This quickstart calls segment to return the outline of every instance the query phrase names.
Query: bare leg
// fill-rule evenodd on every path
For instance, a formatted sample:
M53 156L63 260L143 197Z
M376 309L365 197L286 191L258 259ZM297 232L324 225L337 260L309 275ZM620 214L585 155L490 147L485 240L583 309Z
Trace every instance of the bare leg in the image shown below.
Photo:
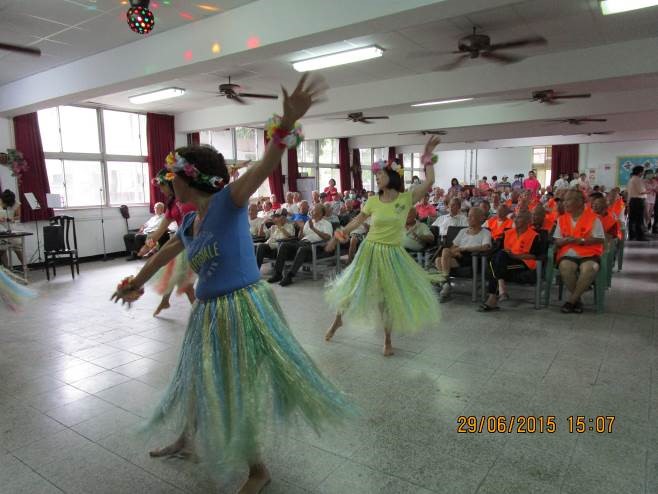
M238 492L238 494L259 494L266 485L272 480L268 470L262 462L249 464L249 476Z
M341 313L337 313L335 318L332 324L325 334L325 341L330 341L333 337L337 329L341 327L343 323L342 322L342 315Z
M582 294L587 290L594 280L599 269L599 265L592 261L588 261L581 264L580 271L575 288L572 292L569 301L574 304L580 301Z
M348 254L348 262L351 263L356 253L359 241L356 237L351 237L350 240Z
M195 291L193 285L189 285L184 291L187 296L190 303L193 305L196 299L195 296Z
M196 458L192 448L192 442L189 438L187 432L183 432L175 442L163 448L153 450L149 452L150 456L155 458L160 457L177 457L185 459L192 458Z
M385 341L384 345L383 354L386 357L394 355L394 353L391 340L391 330L387 328L385 328Z
M164 294L159 305L156 309L153 315L155 318L162 310L170 308L170 302L171 292Z
M578 265L572 261L566 260L562 260L559 265L560 276L570 292L571 293L575 292L577 281L577 275Z

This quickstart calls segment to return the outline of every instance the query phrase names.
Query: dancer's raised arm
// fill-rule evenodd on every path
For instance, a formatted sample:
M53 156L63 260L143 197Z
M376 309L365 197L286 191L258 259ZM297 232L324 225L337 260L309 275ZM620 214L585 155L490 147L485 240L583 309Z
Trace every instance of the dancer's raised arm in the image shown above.
M421 162L425 167L425 180L412 189L412 203L415 204L421 200L432 188L435 180L435 176L433 164L436 162L436 157L433 152L440 142L440 138L437 136L432 136L425 145L424 153L421 157Z
M239 207L245 206L253 194L263 182L274 170L279 164L284 151L288 147L294 147L301 142L301 129L295 128L296 121L304 116L310 107L321 98L327 87L323 79L315 78L307 83L308 74L304 74L292 94L288 94L286 89L282 87L284 100L283 105L284 112L282 117L273 121L268 130L274 133L261 161L247 169L245 173L232 184L230 190L232 199L235 205Z

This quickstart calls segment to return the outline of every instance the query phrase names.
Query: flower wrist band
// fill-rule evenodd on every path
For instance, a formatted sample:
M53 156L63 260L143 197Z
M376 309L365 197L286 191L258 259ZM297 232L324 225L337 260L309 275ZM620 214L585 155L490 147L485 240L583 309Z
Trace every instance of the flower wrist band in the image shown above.
M437 163L438 161L438 156L435 154L426 153L422 155L421 159L421 163L426 167Z
M290 149L298 147L304 139L301 123L296 122L292 130L289 131L281 127L282 118L276 114L266 122L265 130L267 138L279 147L283 149L287 148Z
M340 229L338 231L337 229L334 235L337 240L342 241L346 240L347 239L347 235L345 234L344 230Z
M133 275L125 278L121 281L117 287L117 292L127 301L131 302L135 301L139 298L144 294L144 290L142 287L138 288L133 287L132 283L134 279Z

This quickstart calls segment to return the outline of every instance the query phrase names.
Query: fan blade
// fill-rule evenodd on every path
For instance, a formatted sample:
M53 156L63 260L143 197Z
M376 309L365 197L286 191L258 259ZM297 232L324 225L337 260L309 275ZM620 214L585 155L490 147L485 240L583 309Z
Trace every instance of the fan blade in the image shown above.
M585 118L581 119L578 119L582 122L607 122L607 119L593 118Z
M41 56L41 51L40 49L17 45L4 43L0 43L0 50L10 51L33 56Z
M522 39L511 41L505 43L493 44L489 46L491 51L497 50L517 48L526 46L537 45L543 45L547 44L547 40L545 38L537 36L539 37L534 37Z
M470 58L470 54L465 54L456 58L454 61L447 64L441 66L434 70L441 71L448 71L452 70L456 68L462 64L469 58Z
M241 97L253 98L268 99L278 99L278 95L257 94L253 93L246 93L242 92L238 94Z
M481 56L486 59L490 59L497 62L506 64L518 62L524 59L522 57L493 53L488 51L486 52L481 52Z
M370 120L381 119L389 119L389 117L387 116L367 116L362 118Z
M355 123L371 124L374 123L370 121L365 118L362 119L356 120L355 119Z
M247 102L243 100L240 96L234 93L230 93L226 94L227 99L231 100L239 104L246 104Z
M571 99L586 98L590 98L592 94L575 94L571 95L557 95L553 96L553 99Z

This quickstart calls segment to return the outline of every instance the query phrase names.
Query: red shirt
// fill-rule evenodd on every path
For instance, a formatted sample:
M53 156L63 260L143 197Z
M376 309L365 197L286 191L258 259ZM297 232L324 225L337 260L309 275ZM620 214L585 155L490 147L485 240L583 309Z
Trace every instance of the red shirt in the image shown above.
M182 223L183 219L188 212L196 211L196 207L190 203L185 204L178 202L180 201L175 200L171 207L167 210L164 217L170 221L175 221L179 227Z
M538 192L541 187L541 185L537 179L532 178L528 178L524 180L523 184L523 188L527 190L530 190L535 198L538 194Z
M336 187L329 186L324 189L324 193L325 193L331 197L333 197L337 192L337 191Z
M425 219L429 217L436 217L437 215L436 207L428 203L427 205L418 204L415 206L419 219L421 220Z

